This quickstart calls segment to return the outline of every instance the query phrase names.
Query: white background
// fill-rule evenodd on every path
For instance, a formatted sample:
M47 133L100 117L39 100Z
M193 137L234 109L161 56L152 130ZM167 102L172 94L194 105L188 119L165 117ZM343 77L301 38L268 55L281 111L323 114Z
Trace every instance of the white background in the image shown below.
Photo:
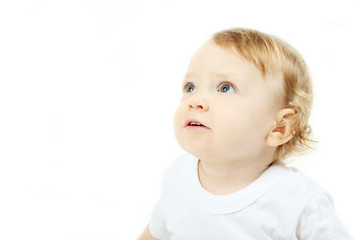
M140 0L136 1L94 0L44 0L4 1L0 1L0 239L8 240L15 239L77 239L136 239L147 223L153 206L158 198L161 173L174 158L183 153L173 137L172 118L181 94L181 80L192 53L215 32L230 27L248 27L280 36L302 53L313 73L315 94L313 113L311 121L315 139L320 142L316 151L297 160L294 164L332 193L338 215L355 239L360 239L358 221L360 196L359 191L359 106L359 44L358 25L360 21L358 1L246 1Z

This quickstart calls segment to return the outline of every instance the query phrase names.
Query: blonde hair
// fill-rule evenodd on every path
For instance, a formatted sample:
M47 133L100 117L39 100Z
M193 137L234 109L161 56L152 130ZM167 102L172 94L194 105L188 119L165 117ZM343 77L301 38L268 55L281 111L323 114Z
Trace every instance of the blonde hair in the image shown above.
M312 82L309 70L302 57L294 48L278 38L252 29L236 28L215 33L212 38L218 46L234 51L240 54L249 61L254 63L257 68L265 75L271 72L280 73L279 77L282 88L280 90L285 108L291 108L296 111L294 116L288 117L294 127L293 138L289 141L277 147L274 157L274 161L282 160L291 154L304 152L305 150L312 149L309 143L314 141L310 139L311 134L311 130L308 122L312 105L313 94L312 89Z

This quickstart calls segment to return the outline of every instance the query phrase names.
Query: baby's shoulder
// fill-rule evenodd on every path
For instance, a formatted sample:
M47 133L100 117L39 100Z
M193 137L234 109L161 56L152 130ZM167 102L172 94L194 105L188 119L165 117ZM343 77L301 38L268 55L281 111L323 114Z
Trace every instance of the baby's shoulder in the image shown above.
M324 188L313 180L308 177L299 170L294 168L288 167L283 167L288 173L283 176L273 188L269 190L269 194L278 201L280 199L286 199L287 203L291 202L298 207L302 206L305 207L314 199L319 199L323 198L332 201L332 198L329 192Z
M299 191L307 192L309 194L307 195L322 194L329 194L328 191L316 182L307 176L298 169L290 167L286 167L290 173L288 176L289 180L285 183L290 187L292 187L292 188L296 186Z

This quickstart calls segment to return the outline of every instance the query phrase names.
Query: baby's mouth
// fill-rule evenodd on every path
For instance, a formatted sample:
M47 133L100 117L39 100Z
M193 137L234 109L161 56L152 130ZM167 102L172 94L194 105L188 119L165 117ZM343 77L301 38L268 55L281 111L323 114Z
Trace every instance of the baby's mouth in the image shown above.
M191 122L186 126L192 126L205 127L203 124L196 122Z
M188 120L185 124L185 128L196 129L210 129L210 128L204 125L200 122L196 120Z

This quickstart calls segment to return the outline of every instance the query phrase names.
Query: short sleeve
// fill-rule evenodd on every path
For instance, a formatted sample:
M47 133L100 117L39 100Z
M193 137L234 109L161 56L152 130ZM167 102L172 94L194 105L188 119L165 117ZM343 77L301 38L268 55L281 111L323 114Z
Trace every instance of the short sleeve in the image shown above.
M326 194L320 194L317 196L312 198L307 205L304 210L297 228L297 235L300 240L349 240L351 239L345 229L339 221L335 213L332 200L330 196Z
M155 206L152 212L150 220L149 228L151 235L158 239L163 240L170 240L172 236L172 232L169 231L168 226L168 219L172 216L173 211L170 210L175 208L174 207L179 199L179 187L184 183L178 180L180 179L184 179L182 175L181 175L184 168L184 163L188 162L188 158L183 157L179 157L172 162L166 169L162 174L161 185L161 194L160 198L158 202Z
M153 210L151 215L149 228L150 230L151 235L158 239L165 240L166 240L170 239L171 235L167 230L166 225L166 221L164 213L161 198L160 200L156 205Z
M150 221L149 228L151 235L158 239L163 240L169 240L171 237L171 235L169 231L168 233L165 215L163 209L164 207L162 203L162 199L161 198L154 208L151 215Z

